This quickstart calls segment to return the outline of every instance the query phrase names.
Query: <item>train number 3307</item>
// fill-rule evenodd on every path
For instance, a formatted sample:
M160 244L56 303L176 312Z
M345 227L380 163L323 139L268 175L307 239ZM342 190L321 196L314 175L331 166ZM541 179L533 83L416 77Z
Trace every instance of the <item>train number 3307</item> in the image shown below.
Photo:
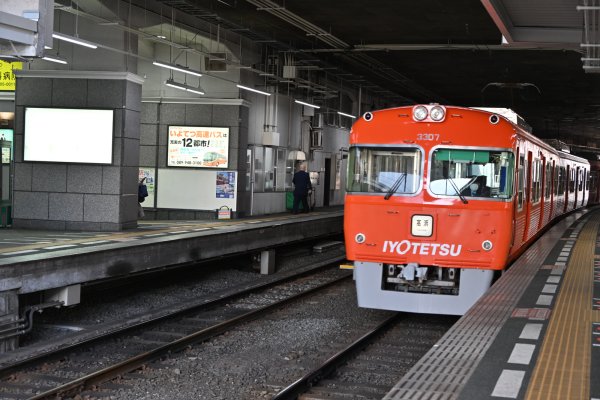
M417 135L417 141L435 141L439 140L440 134L428 133L420 133L418 134Z

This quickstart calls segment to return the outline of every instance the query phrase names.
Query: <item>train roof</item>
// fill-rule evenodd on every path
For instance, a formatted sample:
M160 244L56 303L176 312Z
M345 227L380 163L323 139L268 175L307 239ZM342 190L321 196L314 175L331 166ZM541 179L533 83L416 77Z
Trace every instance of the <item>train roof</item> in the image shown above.
M489 112L503 117L514 124L518 126L529 133L532 133L532 129L530 125L526 123L522 117L512 110L508 108L481 107L468 107L475 110L479 110Z

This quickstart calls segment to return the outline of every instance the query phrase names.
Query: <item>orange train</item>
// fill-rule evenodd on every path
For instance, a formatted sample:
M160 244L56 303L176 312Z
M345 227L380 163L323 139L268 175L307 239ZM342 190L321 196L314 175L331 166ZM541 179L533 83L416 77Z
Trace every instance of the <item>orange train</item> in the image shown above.
M587 160L558 150L532 135L529 128L519 116L507 109L480 109L445 106L434 104L395 108L365 113L351 128L344 224L347 258L353 261L358 301L361 307L424 313L463 315L489 287L493 281L555 218L588 204L590 189L590 164Z

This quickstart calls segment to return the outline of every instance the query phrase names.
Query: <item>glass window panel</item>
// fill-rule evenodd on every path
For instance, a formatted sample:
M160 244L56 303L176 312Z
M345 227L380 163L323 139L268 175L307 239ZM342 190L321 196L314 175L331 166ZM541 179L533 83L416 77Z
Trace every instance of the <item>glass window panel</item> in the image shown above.
M348 167L347 192L412 194L416 193L420 186L422 177L421 164L421 153L419 149L413 148L399 148L395 149L385 148L366 148L354 147L350 149Z
M459 149L438 149L433 152L431 163L431 173L429 185L429 189L433 194L440 195L455 196L459 193L466 196L483 197L508 198L512 197L514 163L512 151L491 151Z
M287 149L283 148L279 148L277 151L275 169L275 191L284 191L286 187L286 167L287 153Z
M270 192L274 190L274 178L275 180L274 169L275 165L274 150L272 147L264 147L264 192Z
M264 170L264 149L260 146L256 146L254 149L254 180L255 178L254 191L257 192L263 192L265 187Z

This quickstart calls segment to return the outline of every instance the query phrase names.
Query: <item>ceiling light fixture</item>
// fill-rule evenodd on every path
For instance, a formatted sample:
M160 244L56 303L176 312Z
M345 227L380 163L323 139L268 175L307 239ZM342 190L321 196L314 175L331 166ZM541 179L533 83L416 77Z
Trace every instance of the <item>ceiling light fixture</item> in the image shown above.
M63 58L58 56L52 55L45 55L41 58L44 60L57 63L63 64L67 64L67 63L66 59Z
M192 70L187 67L182 66L173 64L156 61L152 63L157 66L177 71L196 76L201 76L203 75L199 72L194 70Z
M337 113L340 115L348 117L354 119L356 118L356 116L349 114L338 111Z
M167 86L186 91L202 95L206 94L205 93L202 88L198 87L194 87L184 84L178 83L171 79L168 80L164 82Z
M321 108L320 107L320 106L315 105L298 100L295 100L295 104L296 103L310 107L317 109Z
M53 38L54 38L72 43L86 47L90 48L95 49L99 46L98 45L88 41L80 39L79 38L59 33L53 33Z
M246 90L257 93L267 96L269 96L272 94L267 92L244 86L237 84L236 86L241 89Z

